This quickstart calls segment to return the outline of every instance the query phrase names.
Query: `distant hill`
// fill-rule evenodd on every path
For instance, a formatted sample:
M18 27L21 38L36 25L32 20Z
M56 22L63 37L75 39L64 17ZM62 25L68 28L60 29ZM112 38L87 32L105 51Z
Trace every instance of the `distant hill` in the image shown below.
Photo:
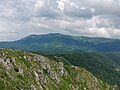
M101 38L93 37L75 36L65 35L57 33L50 33L52 34L38 35L31 35L21 39L17 41L9 42L0 42L0 48L9 48L13 49L18 50L28 51L36 53L41 54L49 58L49 60L55 62L55 63L62 62L65 64L65 67L74 65L75 66L78 68L84 68L90 72L92 74L103 82L107 83L110 85L117 85L120 89L120 45L120 40L118 39L113 39ZM10 54L7 56L5 57L11 57L13 54L14 51L4 50L6 51L4 51L7 55L7 52L11 52L12 54L12 55ZM21 56L25 54L19 55L16 51L14 52L18 54L17 56L18 58L23 57ZM73 69L68 68L68 72ZM106 90L104 89L99 89L102 90ZM73 72L71 73L75 73L77 72ZM74 83L76 82L70 81ZM3 55L4 53L0 54ZM26 62L25 62L26 64L28 63ZM57 87L57 86L58 85L54 86ZM22 53L24 52L19 52Z
M48 58L41 55L33 54L20 51L16 51L9 49L0 49L0 90L118 90L116 85L113 86L102 81L98 78L97 78L85 69L81 67L77 67L73 65L69 65L65 64L60 61L50 60Z
M18 49L27 51L31 51L46 52L54 52L71 51L85 51L89 52L96 51L105 51L103 52L110 51L120 51L120 40L118 39L112 39L92 37L76 36L65 35L57 33L50 33L52 34L38 35L31 35L22 39L18 40L19 41L7 42L0 42L0 48L7 48Z

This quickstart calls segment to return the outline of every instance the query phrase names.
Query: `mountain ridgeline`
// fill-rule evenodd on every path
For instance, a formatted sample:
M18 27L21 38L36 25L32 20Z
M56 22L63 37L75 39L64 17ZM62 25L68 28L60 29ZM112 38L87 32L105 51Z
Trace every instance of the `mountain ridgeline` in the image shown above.
M97 78L85 69L81 67L77 67L73 65L68 65L63 63L59 61L60 62L53 60L49 60L48 58L41 55L33 54L20 51L16 51L9 49L0 49L0 90L118 90L117 86L115 84L114 86L106 83Z
M52 34L38 35L31 35L27 37L21 39L17 41L9 42L0 42L0 48L11 48L9 49L1 49L0 52L0 58L1 56L0 63L1 63L0 68L1 68L0 89L3 88L2 90L8 90L8 88L17 90L17 89L22 90L20 89L35 90L120 90L120 40L118 39L113 39L101 38L93 37L75 36L65 35L57 33L50 33ZM34 52L32 53L26 53L21 51ZM16 88L11 88L14 87Z
M0 42L0 48L9 48L23 50L27 51L31 51L48 52L53 52L70 51L97 51L95 50L100 51L105 51L103 52L110 51L120 51L120 40L118 39L113 39L99 38L91 37L77 36L73 36L65 35L57 33L50 33L52 34L38 35L31 35L22 39L18 40L19 41L7 42Z

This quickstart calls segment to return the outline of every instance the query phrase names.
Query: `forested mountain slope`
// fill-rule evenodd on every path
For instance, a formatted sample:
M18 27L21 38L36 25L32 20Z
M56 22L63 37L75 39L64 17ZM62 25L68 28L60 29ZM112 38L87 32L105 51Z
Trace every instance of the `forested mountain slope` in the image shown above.
M38 35L31 35L22 39L18 40L19 41L7 42L0 42L0 48L9 48L22 50L29 51L47 52L53 52L70 51L97 51L95 50L100 51L120 51L120 40L118 39L111 39L103 38L91 37L75 36L65 35L57 33L50 33L52 34Z

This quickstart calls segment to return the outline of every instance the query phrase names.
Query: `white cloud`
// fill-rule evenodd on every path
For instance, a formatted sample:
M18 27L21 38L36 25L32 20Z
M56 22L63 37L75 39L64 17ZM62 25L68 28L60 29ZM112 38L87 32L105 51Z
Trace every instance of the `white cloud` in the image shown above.
M70 6L73 7L77 8L78 9L80 7L75 4L76 3L71 2L70 1Z
M111 36L107 30L106 28L102 28L92 27L90 28L89 29L89 33L91 33L91 35L94 35L98 37L102 37L111 38Z
M86 8L85 7L81 7L80 9L85 10Z
M66 34L79 35L95 36L113 38L120 38L120 24L119 26L120 20L120 11L119 13L120 7L120 0L91 0L43 0L0 0L0 40L15 40L31 34L38 34L54 32L58 32Z
M35 9L37 13L39 9L43 6L44 2L44 0L37 0L35 4Z
M65 2L67 1L63 0L57 0L58 7L63 13L65 6Z
M92 7L90 10L91 13L94 13L95 11L94 7L93 9Z

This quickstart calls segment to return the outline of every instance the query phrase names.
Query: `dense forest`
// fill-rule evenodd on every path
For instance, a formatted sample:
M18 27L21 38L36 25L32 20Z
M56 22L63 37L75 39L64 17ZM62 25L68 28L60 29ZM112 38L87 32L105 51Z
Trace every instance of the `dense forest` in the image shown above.
M112 57L109 57L106 55L103 56L103 55L99 53L95 54L97 53L92 53L80 52L82 53L78 52L80 53L70 53L66 54L68 53L62 54L45 54L45 56L46 56L51 60L61 61L65 63L66 64L71 64L77 66L82 67L86 69L96 76L98 78L110 84L115 85L117 84L120 88L120 71L119 71L120 69L118 64L112 61L112 59L109 59Z

